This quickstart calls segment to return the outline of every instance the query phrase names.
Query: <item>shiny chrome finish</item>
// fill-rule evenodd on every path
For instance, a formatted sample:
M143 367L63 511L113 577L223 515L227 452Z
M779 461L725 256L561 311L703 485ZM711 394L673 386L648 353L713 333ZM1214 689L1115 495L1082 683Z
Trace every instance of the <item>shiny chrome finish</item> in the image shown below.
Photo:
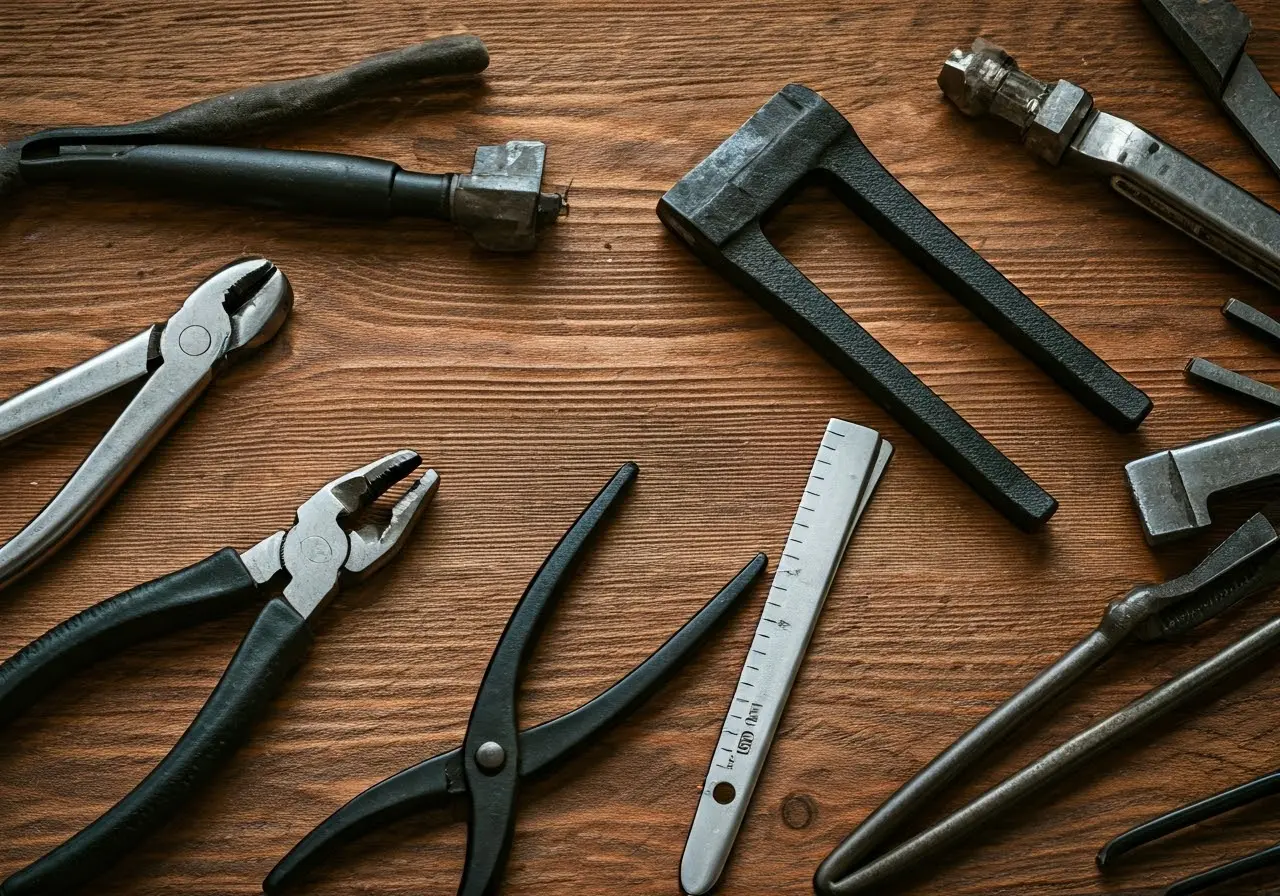
M364 578L381 568L398 552L435 493L440 479L432 469L413 482L393 507L390 522L381 527L370 523L349 532L348 519L369 508L378 498L422 463L419 454L409 450L397 451L326 484L298 508L295 524L285 532L276 532L240 555L254 580L262 584L282 572L289 577L282 594L300 615L309 619L336 593L342 583Z
M292 292L287 278L265 259L257 258L237 262L208 277L165 324L157 325L121 344L0 404L0 432L5 442L117 387L145 376L146 380L112 426L45 508L27 525L0 548L0 589L7 586L53 554L100 509L207 386L228 355L262 344L278 330L291 308Z
M1013 57L994 44L978 38L970 51L953 50L937 80L945 95L968 116L994 116L1014 126L1027 149L1052 164L1069 163L1109 177L1114 190L1272 286L1280 288L1280 212L1133 123L1096 109L1088 92L1068 81L1042 82L1021 71Z

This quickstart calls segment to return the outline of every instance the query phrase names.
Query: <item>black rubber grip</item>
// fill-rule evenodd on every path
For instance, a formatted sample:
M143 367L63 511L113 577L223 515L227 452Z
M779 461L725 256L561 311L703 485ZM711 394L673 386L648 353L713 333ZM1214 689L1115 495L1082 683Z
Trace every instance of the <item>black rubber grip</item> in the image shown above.
M32 642L0 667L0 726L11 722L56 685L97 660L159 635L236 611L258 600L258 588L235 550L228 547L191 566L142 585L101 602L72 617Z
M20 169L24 180L31 183L64 181L129 185L152 192L280 209L382 218L401 213L449 220L449 176L429 175L406 172L390 161L354 155L307 151L178 144L147 144L129 147L105 146L61 147L60 154L23 156Z
M182 737L157 767L115 806L75 836L0 885L0 896L55 896L83 884L100 874L143 838L162 826L201 785L232 755L246 737L254 720L265 710L283 684L303 660L313 639L307 621L281 597L269 601L247 634L211 696Z

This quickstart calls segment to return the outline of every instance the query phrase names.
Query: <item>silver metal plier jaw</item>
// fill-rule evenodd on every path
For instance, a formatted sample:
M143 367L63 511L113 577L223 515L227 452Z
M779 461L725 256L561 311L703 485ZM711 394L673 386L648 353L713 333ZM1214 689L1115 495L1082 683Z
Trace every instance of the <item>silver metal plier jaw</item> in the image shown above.
M438 487L439 477L432 469L413 482L392 508L390 519L383 527L370 522L350 531L347 524L420 465L421 457L411 450L400 450L329 482L298 508L294 526L275 533L241 554L241 559L256 583L263 585L282 575L287 576L283 596L304 619L311 617L338 592L340 584L365 578L384 566L397 553Z
M975 118L989 115L1012 124L1028 151L1055 166L1067 162L1110 178L1114 190L1268 284L1280 289L1280 212L1133 123L1097 109L1089 92L1069 81L1043 82L1022 71L1013 57L1000 47L979 37L970 50L953 49L937 80L944 95L966 114Z
M144 382L116 421L44 509L0 549L0 589L8 585L50 557L98 511L211 382L222 364L266 343L278 332L292 307L293 292L287 277L265 258L248 258L228 265L204 280L166 322L153 325L134 337L0 403L0 446L17 440L35 428L83 404L142 378Z
M96 604L32 642L0 666L0 726L8 724L69 677L99 659L165 633L266 602L214 690L176 745L134 789L85 829L0 884L0 896L51 896L81 888L177 813L189 797L231 757L306 655L313 639L310 619L341 587L382 567L400 551L436 491L439 477L430 469L411 484L395 503L387 524L360 523L358 515L422 463L418 454L402 449L327 483L298 508L294 525L271 535L245 552L226 547L197 563Z

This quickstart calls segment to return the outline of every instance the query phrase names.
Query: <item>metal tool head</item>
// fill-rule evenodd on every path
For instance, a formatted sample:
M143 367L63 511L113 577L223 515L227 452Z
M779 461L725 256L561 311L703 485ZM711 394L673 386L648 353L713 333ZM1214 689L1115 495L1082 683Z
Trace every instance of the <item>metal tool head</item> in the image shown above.
M500 145L482 146L477 148L472 173L455 177L451 198L451 215L453 222L468 231L479 246L494 251L528 251L535 248L538 234L541 229L554 223L568 212L566 194L541 192L546 152L545 144L538 141L511 141Z
M1280 583L1280 504L1273 504L1251 517L1189 572L1160 584L1140 585L1109 605L1104 614L1102 628L1120 632L1131 632L1142 641L1160 640L1181 635L1246 598Z
M1093 107L1092 95L1076 84L1063 80L1052 83L1041 82L1023 72L1012 55L994 43L978 37L968 52L958 48L951 52L938 78L938 83L945 96L967 115L974 117L990 115L1008 122L1018 129L1021 140L1033 154L1052 164L1058 164Z
M295 525L287 531L275 533L242 555L242 559L256 581L263 583L283 571L290 575L282 593L304 619L313 616L337 591L340 584L368 576L386 564L398 552L435 493L440 477L430 469L412 483L392 508L390 520L384 526L371 523L349 530L348 519L367 509L392 486L401 481L421 464L421 457L412 450L400 450L327 483L298 508Z
M189 305L224 311L230 317L230 334L226 349L227 354L258 347L275 337L292 308L293 292L288 278L269 260L259 257L249 257L232 262L208 277L191 293L183 307L184 312ZM202 341L197 332L184 335L183 350L188 351Z

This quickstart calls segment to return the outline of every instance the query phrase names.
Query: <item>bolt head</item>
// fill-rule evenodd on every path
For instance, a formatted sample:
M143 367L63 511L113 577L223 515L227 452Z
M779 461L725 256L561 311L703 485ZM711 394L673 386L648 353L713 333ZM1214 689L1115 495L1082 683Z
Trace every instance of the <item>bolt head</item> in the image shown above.
M480 745L476 750L475 759L478 766L485 771L495 772L501 769L505 763L505 751L501 745L493 741L488 741Z

